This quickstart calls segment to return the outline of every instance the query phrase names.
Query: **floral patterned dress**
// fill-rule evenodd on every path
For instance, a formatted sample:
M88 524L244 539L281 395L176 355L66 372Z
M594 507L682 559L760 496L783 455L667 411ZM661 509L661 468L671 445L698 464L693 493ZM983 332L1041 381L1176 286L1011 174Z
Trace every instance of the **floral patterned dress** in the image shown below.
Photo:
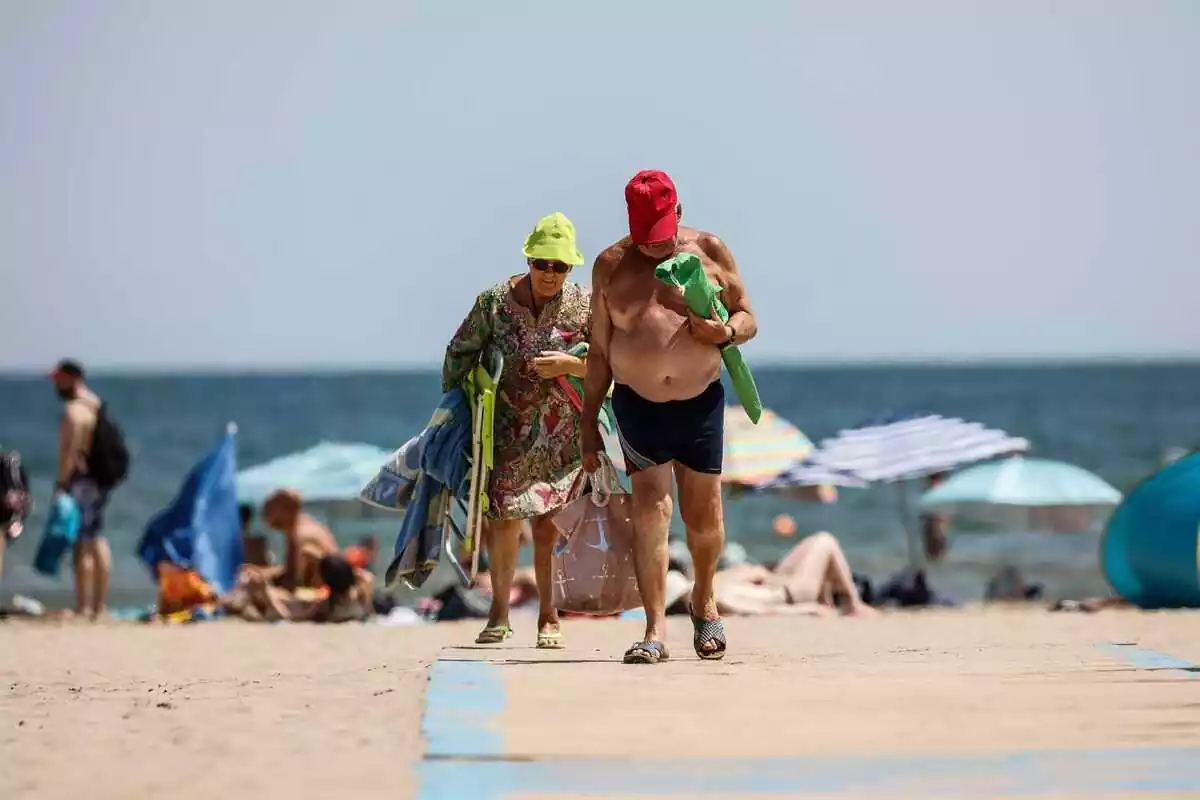
M497 398L494 433L494 467L491 473L489 518L497 519L530 519L558 509L574 498L571 493L582 465L579 445L580 415L557 380L541 378L534 369L532 359L544 351L565 351L590 337L590 297L586 289L568 282L557 296L545 305L536 321L531 311L514 299L512 289L520 275L483 292L449 344L443 366L443 392L457 386L477 363L484 348L497 347L505 359Z

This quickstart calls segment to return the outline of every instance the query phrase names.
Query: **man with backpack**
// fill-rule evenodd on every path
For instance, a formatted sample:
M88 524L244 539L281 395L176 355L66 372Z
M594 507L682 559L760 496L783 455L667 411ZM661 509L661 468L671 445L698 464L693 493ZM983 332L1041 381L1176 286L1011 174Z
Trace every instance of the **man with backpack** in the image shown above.
M124 480L128 469L128 454L121 431L109 417L101 399L86 386L83 367L75 361L62 360L50 375L57 393L65 405L60 427L58 469L54 495L69 493L79 507L81 524L74 550L76 601L78 613L93 618L105 614L111 565L111 552L106 538L102 535L104 510L112 490Z

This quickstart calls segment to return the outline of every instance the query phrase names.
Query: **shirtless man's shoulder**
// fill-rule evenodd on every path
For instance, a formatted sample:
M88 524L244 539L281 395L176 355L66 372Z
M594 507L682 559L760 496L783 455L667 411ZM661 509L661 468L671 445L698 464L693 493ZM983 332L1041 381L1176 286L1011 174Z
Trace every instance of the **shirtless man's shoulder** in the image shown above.
M680 249L695 252L723 271L736 269L732 254L727 246L717 235L710 232L692 228L680 227Z
M617 267L626 260L633 247L630 237L626 237L604 249L597 257L593 265L592 280L592 288L603 292Z

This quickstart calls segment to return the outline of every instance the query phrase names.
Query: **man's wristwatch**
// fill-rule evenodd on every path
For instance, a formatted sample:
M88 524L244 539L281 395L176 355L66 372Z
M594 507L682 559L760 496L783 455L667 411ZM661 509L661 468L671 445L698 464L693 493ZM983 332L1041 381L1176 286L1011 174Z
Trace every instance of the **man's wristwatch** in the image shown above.
M725 324L729 334L726 340L717 347L723 350L734 345L736 337L736 331L731 324Z

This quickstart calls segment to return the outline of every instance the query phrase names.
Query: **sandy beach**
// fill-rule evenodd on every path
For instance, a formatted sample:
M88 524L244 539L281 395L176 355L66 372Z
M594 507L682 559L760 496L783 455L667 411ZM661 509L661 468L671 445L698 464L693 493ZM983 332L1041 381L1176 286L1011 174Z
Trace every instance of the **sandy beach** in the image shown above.
M472 647L473 623L396 628L377 626L257 626L232 622L170 627L112 623L99 625L8 622L0 626L4 694L0 704L0 798L321 797L344 790L363 798L454 797L473 768L494 769L496 760L547 768L521 786L515 772L478 797L565 796L564 783L579 796L662 796L660 789L630 795L613 771L559 770L580 759L638 770L640 764L683 762L727 781L746 764L761 764L727 796L807 796L781 776L772 795L762 775L814 757L825 775L811 789L825 796L858 796L850 779L864 780L856 762L923 764L920 780L877 775L874 795L927 796L933 779L941 791L1008 796L1014 786L978 783L996 759L1016 754L1055 779L1024 775L1021 794L1101 796L1139 770L1122 759L1159 759L1163 790L1137 796L1193 796L1200 783L1178 753L1200 756L1200 678L1182 667L1200 660L1193 614L1113 611L1090 616L1029 609L887 614L872 620L731 619L731 652L723 663L701 663L692 655L687 620L672 621L670 664L630 669L615 661L640 632L638 622L574 621L567 625L568 649L548 653L532 649L532 620L523 620L512 643L492 649ZM1038 767L1040 754L1051 754L1057 767ZM1112 764L1111 780L1090 766ZM704 790L721 797L719 780Z

